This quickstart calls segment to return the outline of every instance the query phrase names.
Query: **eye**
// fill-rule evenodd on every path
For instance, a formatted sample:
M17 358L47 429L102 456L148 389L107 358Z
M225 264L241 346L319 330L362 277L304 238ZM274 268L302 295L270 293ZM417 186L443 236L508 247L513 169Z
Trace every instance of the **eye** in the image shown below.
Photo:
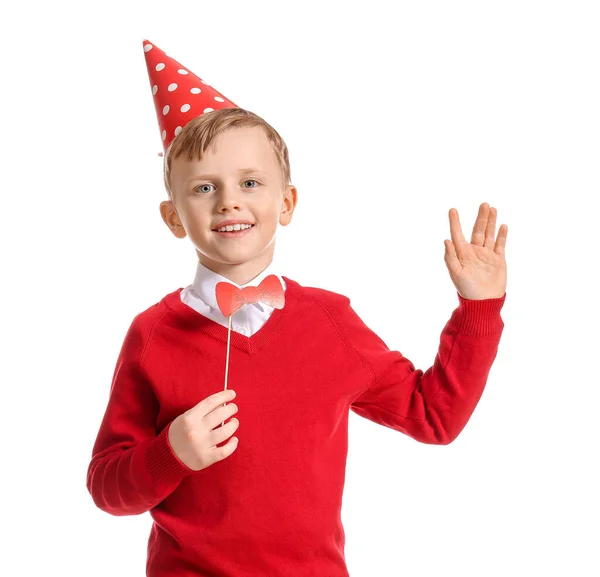
M257 182L259 181L254 180L246 180L245 183L249 182L253 182L256 183L257 187L259 183ZM257 188L255 187L249 187L252 188Z
M200 185L194 189L194 192L199 192L200 190L198 189L201 189L205 187L209 187L214 185L206 184L202 184L204 185Z

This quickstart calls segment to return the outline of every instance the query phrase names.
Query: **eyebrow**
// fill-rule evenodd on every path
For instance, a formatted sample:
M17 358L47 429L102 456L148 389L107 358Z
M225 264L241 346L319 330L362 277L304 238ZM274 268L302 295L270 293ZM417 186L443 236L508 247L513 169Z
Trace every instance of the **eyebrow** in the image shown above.
M186 184L191 182L195 180L214 179L219 179L218 175L208 174L204 174L202 175L196 175L191 177L187 180ZM257 168L242 168L237 171L241 174L246 174L255 173L264 174L264 172Z

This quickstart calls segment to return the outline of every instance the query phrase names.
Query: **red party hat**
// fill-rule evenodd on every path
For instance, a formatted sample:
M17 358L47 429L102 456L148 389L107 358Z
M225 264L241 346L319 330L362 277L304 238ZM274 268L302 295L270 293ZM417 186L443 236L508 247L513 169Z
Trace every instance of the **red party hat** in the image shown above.
M237 108L238 106L228 99L159 48L145 39L143 45L145 56L161 137L165 152L171 142L181 131L184 125L194 118L216 109L227 108Z

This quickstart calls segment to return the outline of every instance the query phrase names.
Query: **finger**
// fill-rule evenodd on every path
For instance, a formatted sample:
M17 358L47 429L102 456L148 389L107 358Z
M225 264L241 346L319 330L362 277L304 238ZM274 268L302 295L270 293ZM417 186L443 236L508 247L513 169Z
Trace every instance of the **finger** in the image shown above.
M457 257L455 249L451 241L445 240L444 242L446 250L444 255L444 259L448 268L450 272L456 275L460 274L462 267Z
M506 245L507 233L508 229L507 225L504 224L500 226L494 249L494 252L504 257L505 253L504 254L504 249Z
M238 429L239 425L239 420L235 418L226 423L223 427L220 427L211 432L208 437L208 443L210 448L213 449L226 440L230 438L233 433Z
M211 452L213 462L217 462L224 459L230 455L234 452L238 445L238 437L231 437L227 443L220 447L215 447Z
M450 227L451 237L451 242L452 242L459 259L461 256L462 244L467 242L462 232L459 219L458 212L455 208L451 208L449 212Z
M474 225L471 238L471 244L479 246L484 246L484 243L486 231L486 226L488 222L490 210L488 203L482 203L479 208L479 212Z
M235 396L235 391L228 389L212 394L201 401L189 410L194 412L198 411L201 417L203 417L219 406L232 400Z
M234 403L230 403L224 406L219 406L209 413L203 417L203 421L208 429L211 430L223 423L227 419L238 412L238 406Z
M489 216L487 222L487 226L485 232L485 240L483 246L492 248L494 245L495 228L496 224L497 211L494 207L490 207L489 212Z

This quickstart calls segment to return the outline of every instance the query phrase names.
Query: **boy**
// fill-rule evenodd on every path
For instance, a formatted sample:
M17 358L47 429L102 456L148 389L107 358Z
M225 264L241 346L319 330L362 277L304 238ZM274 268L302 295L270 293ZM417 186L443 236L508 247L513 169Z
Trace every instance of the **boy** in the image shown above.
M287 147L277 132L261 118L233 104L146 40L144 46L165 152L165 185L170 198L159 206L165 223L178 238L190 237L198 256L194 283L170 293L133 319L118 358L106 410L92 453L86 484L97 506L112 515L134 515L149 511L154 521L148 545L147 576L154 577L231 576L348 577L344 556L344 534L340 514L345 472L349 410L424 443L449 444L466 425L482 393L504 325L499 313L505 299L506 270L503 256L506 228L492 250L496 213L482 205L471 245L462 238L456 215L450 212L453 243L447 242L446 263L458 291L459 305L442 331L434 366L424 372L386 344L361 321L345 296L279 276L285 305L277 309L254 297L227 319L220 311L215 292L217 283L226 282L253 294L272 276L276 228L290 224L298 195L291 183ZM227 337L231 338L229 389L222 391ZM241 231L218 232L231 220L247 224ZM190 98L200 94L223 105L216 111L204 100ZM181 115L202 109L188 120Z

